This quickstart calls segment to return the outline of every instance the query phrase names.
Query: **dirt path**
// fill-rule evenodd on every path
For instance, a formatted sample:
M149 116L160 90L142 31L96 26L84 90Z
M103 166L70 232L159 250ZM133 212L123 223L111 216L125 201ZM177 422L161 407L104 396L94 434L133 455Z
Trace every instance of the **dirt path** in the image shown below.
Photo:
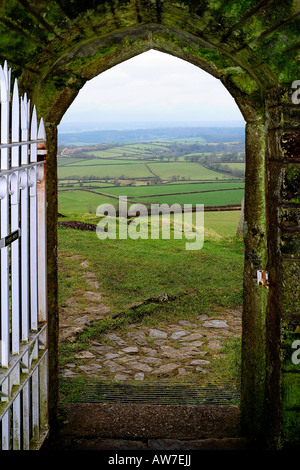
M67 341L70 342L75 342L78 336L86 327L91 325L94 322L106 317L110 313L110 309L102 301L102 295L99 291L99 285L94 272L88 271L89 263L86 261L82 261L80 265L86 268L84 275L86 281L90 288L83 294L88 301L88 306L84 306L80 304L75 296L68 299L66 307L60 307L59 312L60 323L59 330L59 339L60 343ZM89 230L95 230L92 226Z

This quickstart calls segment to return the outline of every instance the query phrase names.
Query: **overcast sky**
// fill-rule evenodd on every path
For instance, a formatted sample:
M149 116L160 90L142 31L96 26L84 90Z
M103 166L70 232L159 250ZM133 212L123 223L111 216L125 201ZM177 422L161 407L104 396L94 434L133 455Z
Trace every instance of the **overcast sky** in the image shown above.
M235 102L221 82L192 64L169 55L151 50L116 66L86 83L62 120L62 124L79 121L84 122L95 122L169 121L222 121L226 120L243 122L242 116Z

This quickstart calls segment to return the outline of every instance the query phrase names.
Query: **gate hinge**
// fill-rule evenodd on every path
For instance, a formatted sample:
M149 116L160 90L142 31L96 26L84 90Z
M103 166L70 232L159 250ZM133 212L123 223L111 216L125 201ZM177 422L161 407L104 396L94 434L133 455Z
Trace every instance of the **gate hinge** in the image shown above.
M269 289L269 273L265 270L258 270L257 273L257 283L258 285L262 285L268 289Z

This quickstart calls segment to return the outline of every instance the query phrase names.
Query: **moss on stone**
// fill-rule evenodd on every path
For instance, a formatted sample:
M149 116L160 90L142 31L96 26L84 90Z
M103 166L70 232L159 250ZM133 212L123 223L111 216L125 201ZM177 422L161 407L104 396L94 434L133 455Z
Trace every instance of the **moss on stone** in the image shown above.
M299 198L300 176L300 167L294 166L289 166L284 169L283 173L282 192L282 199L284 203L296 202L296 199Z
M284 208L282 209L281 218L281 222L283 229L283 230L288 229L295 228L299 226L300 226L300 208L292 207L287 207L289 208Z
M297 352L294 348L290 348L290 354L289 361L292 365L288 370L290 371L283 373L282 386L282 390L283 422L283 435L284 443L289 446L298 445L300 441L300 374L294 364L294 369L292 369L293 365L291 357L293 352ZM299 340L300 335L298 335Z
M223 16L228 19L229 19L235 23L238 23L239 21L243 16L253 5L253 1L251 0L241 0L240 2L236 2L233 0L226 3L224 8L222 12L222 16Z
M246 94L251 95L252 93L256 93L259 89L257 84L249 75L246 71L241 68L242 67L237 66L237 67L228 68L223 72L226 76L238 89Z
M201 58L208 61L218 69L220 70L225 69L232 61L219 51L217 49L209 48L211 49L206 49L203 47L198 46L197 48L192 51L193 53L197 55Z
M282 270L282 277L284 293L283 294L283 314L285 318L294 318L299 316L299 323L300 321L300 301L299 290L300 268L300 264L295 261L290 260L283 263Z
M286 448L292 448L299 449L300 435L300 410L284 410L283 415L283 446Z
M292 358L293 353L297 350L293 346L293 342L300 340L300 314L298 323L296 317L292 320L284 320L282 330L282 349L283 355L282 359L283 363L283 372L295 372L299 371L299 364L295 364Z
M284 233L281 238L281 253L285 255L287 254L288 255L298 257L300 256L300 240L299 233L295 232L297 233Z
M281 143L282 153L285 158L295 160L299 160L300 163L300 132L284 132L281 138Z

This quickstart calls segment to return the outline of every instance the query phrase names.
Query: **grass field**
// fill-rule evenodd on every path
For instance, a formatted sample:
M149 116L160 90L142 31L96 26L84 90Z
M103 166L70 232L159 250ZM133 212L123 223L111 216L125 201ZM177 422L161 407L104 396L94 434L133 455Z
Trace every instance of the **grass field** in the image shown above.
M244 186L244 183L213 182L211 183L188 183L161 185L154 186L154 185L149 186L129 187L124 188L120 187L110 187L107 191L108 193L116 196L125 195L129 197L139 197L158 194L182 193L186 192L203 191L211 191L221 189L240 188Z
M205 193L170 195L148 197L134 196L134 201L142 203L146 205L153 204L172 204L177 203L182 205L185 204L203 204L206 206L239 205L243 197L244 190L230 190L228 191L220 191ZM58 196L58 208L60 213L67 214L72 212L77 214L84 213L96 213L97 205L109 203L114 205L119 203L116 197L109 197L110 188L98 188L99 191L103 191L106 195L96 194L93 192L79 190L60 192ZM124 189L120 193L121 196L126 196L130 197Z
M117 159L100 158L102 159L95 158L97 159L83 160L76 162L72 162L68 167L73 168L79 166L87 166L110 165L117 165L132 164L136 164L137 162L138 161L127 159L121 159L115 158Z
M209 212L205 212L204 217L204 221L205 231L210 234L216 234L222 238L234 238L236 235L237 228L240 216L240 211L211 211Z
M225 163L222 165L227 166L230 168L242 170L245 170L245 163L241 162L240 163L238 162L228 162L230 163Z
M64 178L74 176L84 177L85 176L94 176L100 178L104 178L108 176L111 178L119 178L123 176L130 178L138 178L149 177L153 176L145 164L141 163L135 163L130 165L126 164L121 164L117 165L113 164L93 165L95 166L86 165L68 166L58 167L58 178Z
M75 190L73 191L63 192L59 193L58 200L58 211L64 214L68 214L73 212L78 214L83 213L96 213L96 208L101 204L115 204L116 200L112 198L107 197L84 191Z
M167 163L149 163L149 168L162 179L170 179L174 176L178 176L188 178L195 180L209 180L224 179L228 179L233 178L228 175L210 170L201 165L196 163L176 162L171 162Z
M147 144L143 143L139 143L135 144L127 144L120 147L113 148L101 150L91 151L87 153L93 155L98 156L102 158L106 158L108 156L114 157L117 156L121 156L125 154L130 154L133 156L145 155L150 154L155 150L163 151L167 150L167 146L160 143L151 143Z
M128 160L124 161L115 161L111 160L109 164L99 161L96 164L96 160L91 160L87 161L82 161L75 164L65 165L58 167L58 178L65 178L75 176L81 177L88 176L86 177L94 176L100 178L110 177L111 178L119 178L123 175L128 178L141 178L157 176L164 180L170 180L174 177L203 181L208 180L217 180L232 179L232 176L228 175L208 169L198 164L181 162L171 163L148 163L150 171L145 164Z
M210 212L205 212L204 217L205 232L210 236L208 237L214 236L218 239L222 238L225 239L234 239L236 235L236 232L240 216L240 211L208 211ZM70 212L66 217L60 220L76 220L89 223L97 224L100 218L94 214L96 213L85 213L83 212L79 214ZM193 224L195 215L193 213Z
M206 206L216 206L240 204L243 198L244 190L231 190L227 191L218 191L206 193L172 195L156 196L144 198L140 198L137 200L152 204L157 203L161 204L165 203L168 204L172 204L177 203L182 205L185 204L191 204L194 206L197 204L203 204Z
M58 167L64 166L66 165L70 165L70 164L78 162L78 164L81 160L81 158L63 157L59 156L58 159Z
M92 187L101 190L100 188L102 188L111 187L111 183L106 183L102 181L93 181L91 184L90 180L84 181L79 182L74 180L64 180L64 181L60 183L59 192L59 193L68 191L71 189L75 189L75 188L79 189L87 187L90 188L92 184Z
M84 232L67 229L60 229L60 253L73 253L81 254L89 263L93 271L97 273L97 279L100 284L100 291L104 293L104 302L110 306L114 314L123 310L125 306L158 294L164 291L171 295L192 291L201 301L199 305L185 303L187 310L178 304L182 315L187 316L189 312L195 308L195 314L211 312L213 303L230 307L241 305L241 290L242 284L241 273L243 248L242 243L236 241L229 243L223 240L212 243L207 240L202 250L196 251L185 251L185 240L108 240L99 240L94 232ZM70 273L67 261L63 256L65 267L61 272L62 278ZM226 271L226 266L230 266L230 276ZM209 273L206 266L209 261L210 267ZM67 295L73 294L71 289ZM191 300L196 298L191 294Z

